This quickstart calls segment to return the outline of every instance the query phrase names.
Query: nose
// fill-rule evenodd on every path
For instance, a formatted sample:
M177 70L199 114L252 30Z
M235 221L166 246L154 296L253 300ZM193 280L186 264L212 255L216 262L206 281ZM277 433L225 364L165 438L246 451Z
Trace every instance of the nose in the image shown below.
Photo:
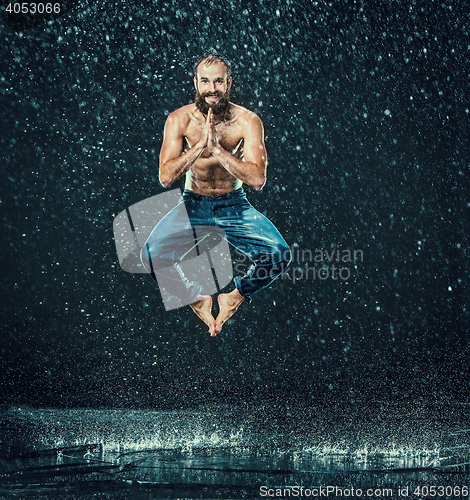
M209 87L210 91L213 92L216 90L216 86L214 82L210 82Z

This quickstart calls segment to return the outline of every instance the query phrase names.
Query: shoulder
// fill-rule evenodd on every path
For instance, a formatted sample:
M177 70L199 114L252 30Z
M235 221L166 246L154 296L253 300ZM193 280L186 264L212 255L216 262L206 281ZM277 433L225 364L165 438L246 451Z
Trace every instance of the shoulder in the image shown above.
M250 128L263 128L262 122L257 114L241 106L237 105L231 103L230 110L233 119L236 123L240 125L245 129L246 127Z
M231 111L233 114L233 119L245 132L250 134L257 131L263 133L263 125L261 120L257 114L241 106L231 104Z
M192 123L197 121L195 114L197 109L194 104L190 104L172 111L168 116L165 125L165 134L171 137L175 137L176 136L181 137L185 136Z
M187 124L191 119L194 113L194 105L190 104L179 108L173 111L168 115L167 120L167 124L176 123L179 125Z
M257 114L244 107L230 103L230 110L233 115L233 118L242 121L246 121L252 123L261 123L261 119L259 118Z

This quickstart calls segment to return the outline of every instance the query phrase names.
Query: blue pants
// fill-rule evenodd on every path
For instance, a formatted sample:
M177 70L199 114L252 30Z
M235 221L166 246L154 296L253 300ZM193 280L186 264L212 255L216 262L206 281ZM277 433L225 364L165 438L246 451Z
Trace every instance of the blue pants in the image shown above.
M142 261L148 270L158 277L160 272L164 274L165 290L172 295L184 300L187 304L195 301L201 291L201 285L187 279L178 264L197 241L194 230L188 228L187 219L184 213L185 208L191 226L197 230L199 226L205 231L222 229L228 242L253 262L245 275L234 279L235 284L241 295L249 302L251 295L269 285L285 270L291 259L290 249L274 225L248 202L243 187L223 195L212 197L204 196L185 189L181 202L167 214L154 228L142 250Z

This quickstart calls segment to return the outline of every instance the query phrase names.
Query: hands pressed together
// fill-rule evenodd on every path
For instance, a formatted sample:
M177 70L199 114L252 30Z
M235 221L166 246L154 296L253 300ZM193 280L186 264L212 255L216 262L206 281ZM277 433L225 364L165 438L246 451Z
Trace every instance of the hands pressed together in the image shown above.
M207 117L206 121L199 143L203 148L207 148L208 152L213 153L215 149L219 147L219 144L217 134L213 120L213 111L210 107Z

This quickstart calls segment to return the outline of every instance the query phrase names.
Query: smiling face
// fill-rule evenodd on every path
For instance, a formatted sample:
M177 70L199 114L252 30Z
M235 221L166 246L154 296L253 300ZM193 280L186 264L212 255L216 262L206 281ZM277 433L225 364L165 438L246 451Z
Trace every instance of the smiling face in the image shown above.
M221 61L216 60L205 65L205 61L201 62L197 68L197 75L194 79L196 91L196 105L203 114L207 114L209 108L213 108L214 115L222 114L227 108L229 103L229 92L233 78L227 76L227 66Z

